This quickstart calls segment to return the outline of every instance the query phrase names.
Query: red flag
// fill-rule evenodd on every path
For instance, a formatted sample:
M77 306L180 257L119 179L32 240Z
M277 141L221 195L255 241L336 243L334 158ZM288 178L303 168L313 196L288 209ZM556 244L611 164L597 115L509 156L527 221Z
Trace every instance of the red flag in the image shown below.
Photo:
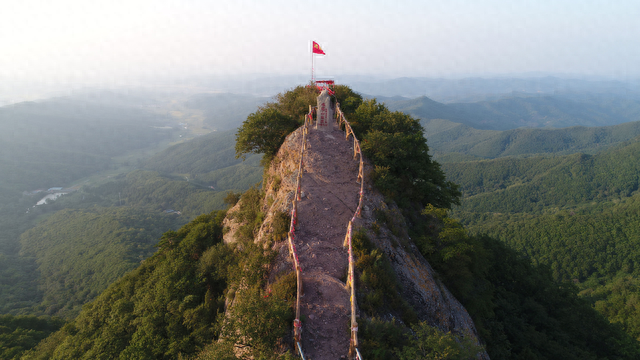
M319 54L326 55L324 51L321 48L319 44L314 41L313 42L313 53L315 54Z

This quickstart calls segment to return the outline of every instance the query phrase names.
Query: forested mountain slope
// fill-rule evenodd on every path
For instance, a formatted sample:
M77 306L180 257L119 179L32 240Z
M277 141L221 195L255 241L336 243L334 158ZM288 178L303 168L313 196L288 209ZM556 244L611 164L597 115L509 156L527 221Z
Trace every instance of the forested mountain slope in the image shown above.
M508 213L521 212L539 213L549 206L573 206L596 200L600 201L629 196L638 190L640 167L640 141L633 141L627 145L595 155L576 154L564 156L534 157L522 159L511 158L443 164L443 168L447 174L448 178L460 185L464 195L463 208L468 211Z
M640 295L637 285L640 274L640 254L635 250L640 244L640 227L639 174L640 143L636 140L595 155L578 154L565 156L535 157L520 159L511 158L443 164L449 179L458 182L464 195L460 206L454 214L468 225L471 231L495 236L508 245L530 256L534 263L549 266L556 280L575 282L582 290L581 294L591 301L594 307L613 321L621 323L627 332L640 339L640 314L632 304Z
M531 257L536 263L549 265L555 277L562 280L576 280L584 283L590 276L603 277L610 277L621 271L630 274L640 274L640 193L622 200L591 203L537 215L526 213L507 214L485 213L459 214L473 224L473 230L497 236L510 246Z
M213 93L211 94L199 94L191 96L184 104L185 107L202 111L204 116L204 121L212 130L223 131L236 128L250 113L254 112L257 106L262 105L269 98L253 96L244 94L220 93Z
M602 127L584 127L580 126L560 129L515 129L502 131L474 129L465 125L439 119L434 120L425 120L421 122L425 128L426 135L435 158L443 162L453 162L480 159L488 159L509 156L530 156L540 154L550 154L561 155L581 152L591 154L601 152L624 142L632 140L640 135L640 121L625 123L617 125Z
M241 169L237 166L224 167L207 174L212 180L202 184L197 181L187 181L183 176L161 175L156 172L137 170L96 187L85 187L78 191L62 197L51 204L38 206L26 214L22 211L17 217L19 227L6 235L4 250L7 251L21 232L34 225L36 217L44 215L45 219L23 234L20 244L15 244L15 250L8 252L0 269L7 280L3 288L1 313L54 314L70 318L76 315L81 305L93 298L127 271L131 270L155 251L153 244L164 231L177 228L200 214L225 207L223 200L227 193L223 190L241 191L256 183L260 178L261 168L257 165L243 164ZM242 177L243 169L250 172ZM210 183L215 185L215 190L210 187Z
M37 271L41 274L38 281L42 290L42 301L33 309L47 314L72 318L76 316L83 304L92 299L127 272L135 268L155 251L154 246L162 233L173 228L177 228L177 216L126 207L120 208L95 208L83 210L60 210L21 236L21 256L32 258L38 265Z
M36 350L27 354L26 359L52 358L57 359L130 358L147 359L177 358L179 353L192 353L213 339L213 323L224 302L223 293L228 263L224 258L232 255L220 245L222 230L220 223L222 218L213 213L201 216L177 232L171 231L166 233L159 244L159 251L137 268L112 285L95 300L86 306L76 319L42 342Z
M169 210L179 211L186 219L192 219L204 212L208 212L218 209L224 208L223 200L225 192L215 190L196 181L187 181L186 177L171 175L161 175L156 172L140 170L135 170L125 176L121 176L101 186L84 190L87 196L83 202L95 203L104 206L124 206L151 210L157 212L161 212ZM253 184L242 185L243 181L239 179L240 186L230 188L236 190L243 190Z
M261 180L261 170L258 164L261 156L256 154L251 156L245 161L235 158L235 148L234 131L214 132L194 139L190 141L175 145L142 162L142 168L159 172L165 174L187 174L191 180L222 190L243 188L245 189ZM226 180L229 176L235 178L233 182Z
M575 126L606 126L640 120L640 100L625 98L594 97L588 100L578 101L559 96L516 96L495 100L470 103L460 103L442 104L425 97L388 103L391 109L408 113L423 120L438 119L444 119L463 124L477 129L492 130L507 130L521 127L542 128L559 128Z
M129 151L149 146L172 138L173 134L172 128L165 128L168 124L169 118L131 107L114 107L62 98L38 102L30 102L0 107L0 183L6 186L18 186L18 191L31 190L40 187L62 186L76 179L108 167L112 156L122 155Z

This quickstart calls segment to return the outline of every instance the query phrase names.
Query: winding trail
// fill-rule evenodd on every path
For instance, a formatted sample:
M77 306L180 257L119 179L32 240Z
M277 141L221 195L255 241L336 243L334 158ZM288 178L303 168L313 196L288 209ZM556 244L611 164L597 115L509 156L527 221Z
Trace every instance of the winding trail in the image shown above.
M330 131L321 131L311 128L307 137L307 148L304 159L305 164L301 184L302 198L297 204L298 224L296 228L296 245L302 269L303 294L301 304L301 312L303 321L302 346L307 360L324 360L346 358L349 351L351 310L350 305L350 292L343 281L347 278L348 256L347 251L343 246L347 225L351 219L358 205L360 185L357 181L359 162L353 159L353 141L345 140L345 134L334 123Z

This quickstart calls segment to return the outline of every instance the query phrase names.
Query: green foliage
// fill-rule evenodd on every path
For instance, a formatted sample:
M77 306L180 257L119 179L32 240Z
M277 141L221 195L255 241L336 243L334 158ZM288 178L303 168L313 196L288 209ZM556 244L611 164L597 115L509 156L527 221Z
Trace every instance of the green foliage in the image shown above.
M635 359L640 353L639 345L617 326L610 324L585 301L577 296L577 289L570 284L556 282L546 267L532 265L530 261L497 240L484 236L479 236L474 239L481 247L481 251L474 260L472 286L459 298L474 320L481 337L487 343L487 351L492 359L510 359L522 357L536 359L559 358L576 359ZM445 279L445 284L454 288L449 279Z
M198 137L189 141L174 145L145 160L141 164L143 169L154 171L164 174L195 174L197 179L205 174L240 164L243 161L236 159L234 149L235 143L232 130L223 132L213 132L209 134Z
M177 228L199 214L224 208L222 190L243 190L258 182L262 173L259 165L260 155L252 156L242 163L234 159L233 138L221 132L178 145L146 162L139 161L138 165L163 171L163 175L140 170L127 177L120 175L108 183L92 188L86 186L47 205L32 207L38 199L32 196L21 196L22 191L55 186L70 186L79 178L113 167L113 156L128 156L142 148L152 152L151 146L170 142L176 132L163 128L168 119L136 108L64 99L36 103L25 103L2 108L0 112L0 197L0 288L0 313L23 314L58 314L68 317L74 317L85 302L94 298L111 283L138 265L154 251L153 244L164 230ZM59 331L50 341L47 350L36 355L51 354L62 338ZM182 211L182 216L161 214L167 208ZM19 241L21 234L33 227L39 225L23 236L23 245Z
M247 153L264 154L266 161L269 161L277 152L287 135L297 128L301 123L290 115L285 115L276 109L267 107L249 115L236 134L236 142L235 149L237 158L241 157L245 159Z
M373 179L377 188L406 208L410 203L417 203L423 206L430 203L440 207L448 207L458 202L459 193L455 184L446 180L444 174L441 170L439 164L431 160L422 128L418 120L399 112L391 112L382 104L378 104L374 99L362 103L349 120L356 135L361 141L363 153L373 162L375 167Z
M240 199L240 198L242 194L240 193L236 193L232 191L229 191L226 195L224 199L224 203L231 207L235 206Z
M421 322L412 326L413 333L408 336L408 344L398 351L399 360L429 359L438 360L467 360L476 358L477 354L483 350L481 346L476 345L470 336L462 336L444 332L434 327L429 326L426 322Z
M446 209L439 209L429 204L421 213L431 219L425 224L420 224L424 227L422 235L414 237L417 246L428 261L439 273L451 291L460 299L464 299L470 293L475 281L473 272L481 272L482 264L480 260L483 254L483 248L473 237L469 237L465 228L457 221L449 217Z
M34 306L36 306L42 301L42 290L38 288L38 278L40 274L37 270L38 266L34 258L27 258L16 255L5 255L0 253L0 293L0 313L13 313L22 314L31 312Z
M289 323L293 321L293 314L290 304L275 296L268 296L256 285L237 291L234 302L227 316L221 319L221 335L226 341L236 344L240 344L244 347L250 347L253 354L263 359L274 358L273 351L274 346L289 330Z
M223 306L223 297L231 264L235 263L233 253L222 241L222 223L224 212L213 213L200 216L175 232L167 232L161 241L159 251L140 266L113 284L95 300L85 306L78 317L55 334L45 340L24 358L40 358L43 354L52 359L134 358L141 359L164 359L177 358L179 354L195 354L215 338L214 323Z
M64 323L63 319L40 316L42 317L30 316L20 316L0 315L0 358L8 360L13 359L19 359L24 351L32 348L38 344L38 342L45 338L50 334L58 330Z
M640 282L637 276L633 276L620 271L618 275L599 278L594 276L578 286L583 289L579 294L591 303L597 311L604 315L608 320L621 326L629 334L637 340L640 340L640 308L638 304L640 297Z
M276 211L272 218L272 232L270 236L272 242L279 241L285 238L289 230L290 223L291 219L291 216L289 212Z
M636 358L640 352L639 345L618 327L610 324L585 301L576 296L577 288L566 283L559 283L553 280L549 271L543 267L531 265L530 261L524 258L497 241L487 237L479 238L492 256L487 276L493 286L493 301L495 305L493 313L486 316L482 322L491 334L483 338L487 341L487 348L492 359L512 358L517 354L528 354L540 358L550 358L554 357L571 359L604 358Z
M293 270L283 275L280 275L276 281L276 282L270 285L270 289L273 293L273 296L278 299L288 302L293 309L297 294L297 275Z
M558 157L538 157L523 159L504 159L443 165L449 180L458 182L465 197L462 206L463 210L479 212L522 212L539 213L548 207L557 207L572 206L591 201L600 201L630 196L638 190L639 182L640 163L636 160L640 152L640 142L633 142L625 146L592 156L581 154Z
M304 117L309 111L309 105L315 105L317 102L317 97L319 93L316 87L312 86L298 86L290 90L276 95L276 102L266 104L265 108L275 109L282 114L302 124Z
M129 207L142 208L153 211L161 212L167 210L179 211L187 218L183 222L200 214L225 208L224 202L225 192L216 191L191 181L185 181L185 177L169 176L164 176L155 172L136 170L129 173L123 179L85 190L92 197L89 199L103 206L114 206L125 205Z
M401 289L395 275L388 258L383 252L375 247L368 238L364 230L360 229L354 232L352 239L353 249L356 260L355 266L360 275L358 281L356 281L358 293L357 296L359 306L371 316L379 316L387 313L391 310L399 314L402 319L405 323L412 323L417 320L417 316L414 310L401 296Z
M197 355L194 359L197 360L236 360L239 358L234 355L234 344L230 342L226 341L219 341L207 345L204 350Z
M282 181L281 177L276 175L271 184L271 190L275 192L277 192L278 191Z
M1 107L0 112L0 229L0 257L0 313L24 314L33 313L42 314L42 310L33 310L42 300L44 290L60 290L55 288L38 287L40 275L35 258L20 256L20 235L53 212L68 207L86 207L90 199L81 204L84 194L76 193L64 196L51 204L32 207L39 199L34 196L21 195L23 191L28 191L56 186L70 187L77 179L114 167L113 158L171 141L175 134L174 130L161 128L169 121L167 117L141 109L138 103L135 107L119 104L100 104L86 99L68 98L58 98L37 102L28 102ZM85 298L87 288L77 289Z
M392 321L385 321L375 317L368 319L358 318L359 334L359 348L364 358L374 360L380 360L397 359L396 350L403 347L407 342L406 334L409 330L408 328L393 319Z
M489 130L479 130L462 124L441 119L427 119L416 113L409 111L412 115L422 118L421 123L424 127L430 148L435 159L441 163L479 160L511 156L522 157L545 154L554 155L566 155L578 153L596 154L635 139L640 135L640 122L636 121L617 125L602 127L585 127L579 126L557 129L541 129L521 128L503 131Z
M360 351L366 359L378 360L397 359L456 359L465 360L475 358L478 353L483 350L481 346L476 345L471 337L445 333L423 322L415 323L410 329L394 320L390 321L384 321L376 318L358 320L360 337Z
M261 209L264 193L255 187L246 191L240 198L238 210L229 215L242 224L236 231L235 256L236 262L229 268L227 298L231 305L226 317L219 319L217 327L221 338L227 343L237 344L258 359L274 359L279 357L273 350L290 328L293 318L293 306L296 288L296 273L288 273L280 276L277 281L269 286L269 290L264 290L267 284L267 268L274 260L276 253L253 241L255 232L259 229L264 219ZM208 350L214 352L227 345L219 344Z
M493 359L531 358L536 359L554 358L585 359L615 358L622 359L633 359L640 353L640 348L636 342L614 325L610 324L585 301L577 296L577 288L566 283L557 282L546 267L532 265L531 261L492 238L485 236L469 236L458 222L448 217L445 209L427 207L423 213L431 217L431 221L418 224L414 227L412 236L423 254L438 273L445 284L463 304L473 318L481 338L486 342L489 355Z
M636 141L592 156L579 154L566 156L505 159L444 165L450 178L460 183L465 197L455 215L468 225L472 232L485 233L498 238L513 248L529 256L534 264L544 264L549 266L556 280L576 282L581 290L581 295L589 299L592 305L613 322L619 323L635 339L640 334L635 324L639 315L634 309L634 297L637 293L631 285L640 274L637 251L640 223L638 216L640 203L637 157L640 153L640 144Z
M77 315L82 305L95 297L117 279L137 266L154 252L153 245L162 232L175 226L176 217L159 213L152 213L126 208L94 208L89 210L61 210L26 232L21 236L22 256L34 258L38 266L37 270L40 274L40 285L43 290L43 300L34 310L52 315L54 314L71 318Z
M177 228L199 214L225 208L223 201L225 194L179 176L162 175L153 172L137 170L96 187L84 187L78 191L64 196L50 204L32 207L37 199L30 196L8 197L7 202L0 205L0 226L3 230L0 234L0 275L0 313L25 314L58 314L62 316L75 316L85 302L93 298L113 281L136 266L153 252L152 244L163 231ZM23 236L29 238L21 254L19 239L21 234L49 216L53 217ZM162 213L169 209L180 211L182 215ZM246 185L241 181L236 181L232 188ZM70 209L58 214L52 214L60 209ZM29 208L29 213L25 214L24 208ZM214 171L223 171L229 168Z
M234 358L229 352L235 341L246 348L256 359L289 358L287 354L276 354L274 348L289 330L293 315L292 308L296 288L295 273L284 274L264 292L268 267L276 254L253 242L253 238L240 238L231 248L222 242L224 211L198 217L178 230L164 233L157 245L158 251L139 267L114 283L95 300L87 305L74 321L40 343L36 349L27 353L25 359L114 358L165 359L194 356L204 359L215 358L226 352L225 358ZM259 212L263 194L253 187L241 196L239 211L234 215L251 225L251 234L261 223ZM226 299L230 306L227 316L220 316Z
M347 86L343 85L335 85L333 89L335 93L334 97L336 101L340 104L340 110L344 113L348 120L350 120L351 116L359 107L362 103L363 99L361 95L355 92Z
M640 208L640 194L617 203L603 203L585 206L575 209L558 211L554 213L538 215L522 214L479 216L472 221L478 222L472 229L492 234L516 249L528 255L537 263L547 264L552 270L555 278L561 280L574 280L583 281L593 275L602 277L614 275L620 271L636 275L640 274L640 267L638 249L640 238L640 219L638 215Z
M240 204L238 210L229 215L242 224L236 232L236 239L243 242L246 241L253 240L256 231L258 230L264 219L264 214L262 211L262 200L264 196L264 193L256 187L252 187L244 193L240 199Z

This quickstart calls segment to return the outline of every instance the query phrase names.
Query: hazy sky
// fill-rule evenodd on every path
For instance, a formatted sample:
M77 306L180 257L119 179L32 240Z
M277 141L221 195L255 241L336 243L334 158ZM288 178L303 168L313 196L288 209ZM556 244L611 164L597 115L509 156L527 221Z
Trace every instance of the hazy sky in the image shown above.
M388 76L433 76L503 74L530 72L567 73L623 77L640 75L640 1L544 0L480 0L412 1L408 0L324 1L280 0L275 1L111 0L0 0L0 79L36 79L48 82L98 81L108 82L137 77L176 76L205 73L213 74L262 73L295 74L310 73L310 40L317 40L328 55L316 57L318 76L333 76L341 74L376 74Z

